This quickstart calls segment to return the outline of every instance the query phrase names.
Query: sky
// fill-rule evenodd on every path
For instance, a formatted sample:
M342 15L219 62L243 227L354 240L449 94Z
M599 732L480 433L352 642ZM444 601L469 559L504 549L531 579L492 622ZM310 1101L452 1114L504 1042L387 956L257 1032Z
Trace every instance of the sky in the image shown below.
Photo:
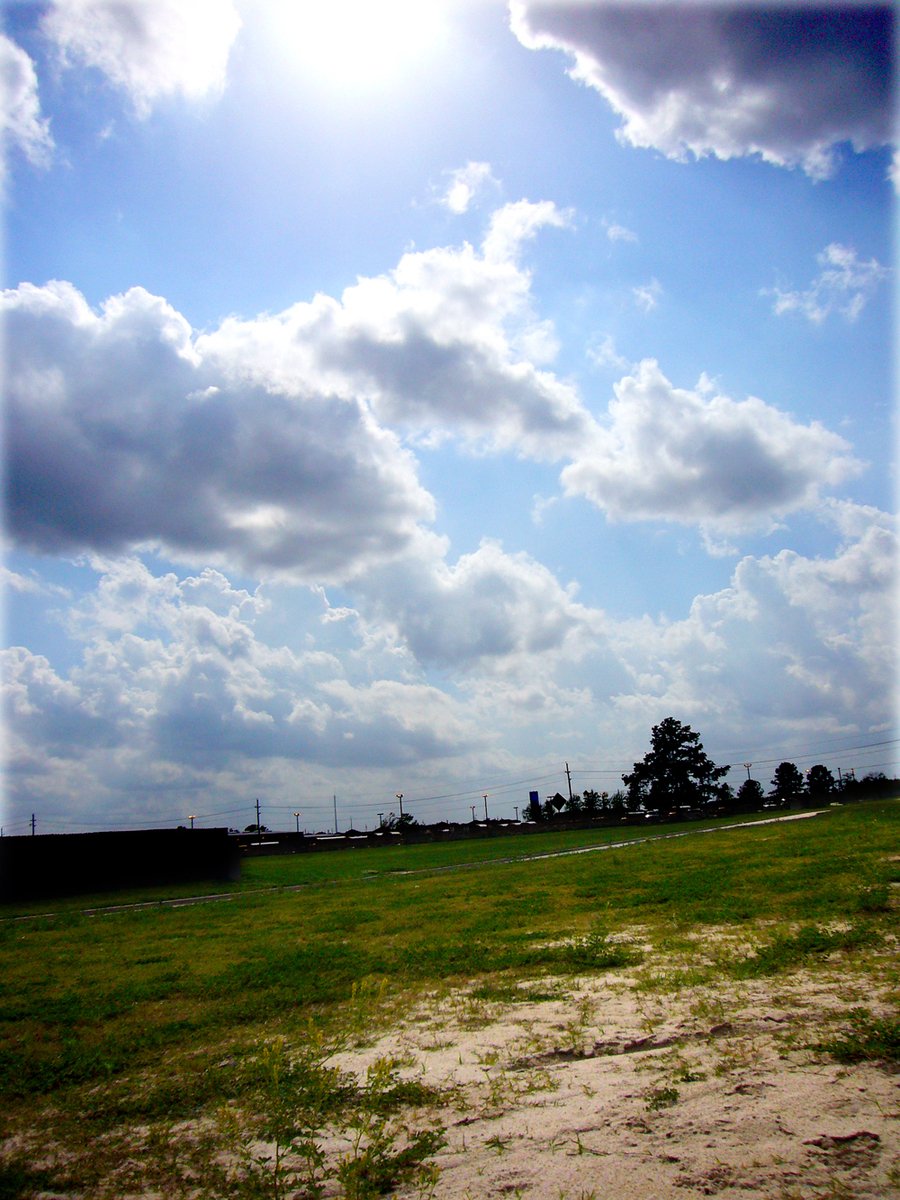
M4 834L70 832L196 823L243 828L260 812L270 828L371 828L399 803L420 821L513 817L536 791L616 790L666 716L689 724L735 787L749 774L768 788L778 762L898 775L893 240L897 183L890 7L510 0L297 0L55 0L4 5L1 52L5 252Z

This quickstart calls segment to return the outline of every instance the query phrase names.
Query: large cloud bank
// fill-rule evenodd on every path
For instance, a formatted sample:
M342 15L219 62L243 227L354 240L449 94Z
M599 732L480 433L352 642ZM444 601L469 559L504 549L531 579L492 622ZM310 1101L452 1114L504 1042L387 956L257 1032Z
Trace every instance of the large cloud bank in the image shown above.
M434 501L418 481L417 462L402 439L432 443L454 437L462 447L561 464L565 492L586 498L616 519L690 522L731 531L758 527L818 501L823 488L841 483L859 469L845 442L817 424L805 425L753 397L744 401L674 387L651 360L620 381L606 412L594 416L575 388L546 367L555 350L553 329L533 312L530 274L520 261L523 244L542 227L565 224L553 204L518 202L495 212L480 250L467 245L406 254L392 272L350 286L339 300L322 295L277 314L229 320L200 335L165 300L137 287L94 310L71 284L23 285L0 296L8 336L7 505L10 534L27 548L56 553L124 551L148 545L192 561L237 564L248 572L320 583L348 580L430 545Z
M847 142L858 152L892 143L891 54L893 16L890 6L799 7L734 3L585 3L573 0L511 0L511 28L529 49L559 49L572 57L571 77L599 92L622 119L621 137L634 146L657 149L671 158L712 155L724 159L753 154L779 166L800 166L813 178L825 178L836 170L838 147Z
M318 603L320 620L306 620L306 647L295 650L264 635L270 604L264 591L241 588L219 571L155 575L138 559L92 560L97 584L64 617L74 646L81 649L68 673L21 646L2 653L9 787L31 798L62 799L77 816L79 794L89 810L106 798L126 797L133 818L168 794L210 789L224 806L246 801L247 770L271 794L290 795L302 760L306 792L330 770L361 771L364 790L388 786L401 770L440 771L464 754L469 767L498 762L496 746L501 740L533 762L533 745L560 738L566 755L607 736L620 748L667 712L700 717L720 746L730 737L746 744L748 719L762 745L879 727L893 689L897 539L894 519L871 509L839 501L824 510L840 541L832 557L811 558L789 551L740 561L725 589L696 598L686 618L615 621L579 604L538 564L490 545L452 567L420 568L406 603L392 606L399 642L380 629L389 595L383 582L364 603L373 619ZM463 671L461 692L427 683L416 667L416 655Z

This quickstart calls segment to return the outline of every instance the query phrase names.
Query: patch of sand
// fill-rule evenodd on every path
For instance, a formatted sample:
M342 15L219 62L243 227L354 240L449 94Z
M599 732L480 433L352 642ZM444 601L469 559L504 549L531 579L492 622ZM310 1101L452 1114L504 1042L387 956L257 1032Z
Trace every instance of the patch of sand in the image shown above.
M821 972L791 975L784 981L729 982L667 994L642 990L637 971L558 982L559 998L495 1003L464 991L426 1004L373 1046L338 1056L341 1067L361 1072L378 1056L394 1056L403 1063L402 1073L450 1093L450 1103L433 1114L447 1129L447 1146L435 1159L441 1170L434 1200L520 1196L535 1200L654 1200L659 1197L758 1196L794 1200L820 1197L880 1200L900 1194L900 1074L877 1064L845 1067L804 1048L830 1030L832 1018L855 1003L852 980ZM879 1009L869 981L858 980L859 998ZM547 996L547 980L540 981L540 995Z

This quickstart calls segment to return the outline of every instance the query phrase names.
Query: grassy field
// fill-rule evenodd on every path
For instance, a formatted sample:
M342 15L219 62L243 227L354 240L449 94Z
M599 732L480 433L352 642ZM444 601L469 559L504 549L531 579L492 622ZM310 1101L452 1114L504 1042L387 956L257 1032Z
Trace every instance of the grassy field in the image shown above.
M329 1066L333 1049L370 1038L423 996L474 984L485 994L506 994L526 980L533 996L573 975L633 965L649 945L657 949L643 986L665 991L702 978L756 979L843 954L858 963L877 956L884 983L884 948L896 934L890 884L900 881L899 801L841 807L808 819L536 861L498 861L503 858L623 839L619 830L247 861L237 895L211 904L86 915L71 904L56 905L54 914L21 920L11 908L0 922L0 1111L3 1115L0 1199L41 1194L118 1198L157 1191L169 1196L316 1196L339 1178L342 1196L374 1196L410 1179L427 1195L429 1157L440 1141L439 1099L406 1084L387 1062L362 1082ZM888 1056L897 1054L897 1024L856 1016L833 1035L833 1052L879 1043ZM722 926L744 930L747 950L691 956L697 930ZM338 1124L346 1145L336 1165L318 1159L321 1131ZM415 1113L429 1113L428 1123L416 1130Z

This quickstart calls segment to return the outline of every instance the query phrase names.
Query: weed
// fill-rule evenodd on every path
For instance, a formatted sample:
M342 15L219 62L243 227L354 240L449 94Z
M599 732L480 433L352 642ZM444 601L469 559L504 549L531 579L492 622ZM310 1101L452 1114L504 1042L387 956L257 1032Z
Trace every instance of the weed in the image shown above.
M568 943L558 949L559 966L566 965L576 970L603 970L630 966L640 961L640 954L632 946L619 942L610 941L608 933L602 930L598 930Z
M865 1009L857 1008L848 1013L848 1028L832 1037L816 1043L810 1048L828 1053L840 1063L853 1063L867 1061L900 1062L900 1019L893 1017L875 1017Z
M652 1089L646 1094L645 1102L648 1110L655 1111L675 1105L679 1099L678 1089L672 1086L661 1086Z
M792 969L828 955L837 951L858 949L878 945L882 940L879 932L867 925L851 927L847 929L830 930L816 925L802 927L796 934L776 936L771 943L758 949L751 957L731 964L730 974L737 979L764 977Z
M23 1200L54 1188L57 1183L50 1171L36 1169L20 1159L16 1158L0 1162L0 1200Z
M681 1083L689 1083L703 1081L706 1077L705 1072L696 1070L686 1062L679 1065L674 1074L674 1078Z
M856 898L855 907L858 912L869 914L878 914L890 911L891 907L889 886L885 883L879 883L863 888Z

